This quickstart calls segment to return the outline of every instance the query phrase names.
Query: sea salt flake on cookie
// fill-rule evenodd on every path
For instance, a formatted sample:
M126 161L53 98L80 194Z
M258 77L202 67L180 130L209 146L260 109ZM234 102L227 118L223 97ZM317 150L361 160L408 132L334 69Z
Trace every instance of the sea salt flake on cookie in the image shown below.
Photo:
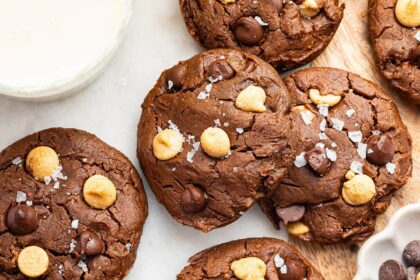
M329 109L329 105L325 104L320 104L316 107L318 107L319 113L325 117L327 117L329 112L328 107Z
M351 108L347 110L345 114L346 114L346 116L350 118L356 111L352 108Z
M357 143L358 143L362 141L362 132L360 131L349 131L348 134L349 137L352 142Z
M335 151L333 150L328 149L330 148L326 148L326 155L328 159L332 161L336 161L337 159L337 155Z
M278 268L280 268L284 266L285 262L283 258L281 258L279 254L276 254L274 258L275 266Z
M18 190L16 197L16 201L17 203L24 202L27 200L27 197L25 192L19 191Z
M357 151L358 155L363 159L366 159L367 146L368 145L361 142L358 142L358 146Z
M257 22L262 26L268 26L268 23L264 22L262 18L260 16L256 16L254 17Z
M328 138L328 136L324 133L323 132L319 134L319 139L322 140L327 140Z
M394 174L396 167L397 166L393 163L391 162L387 162L389 163L386 163L386 170L389 172L387 173Z
M374 135L379 135L382 133L378 130L373 130L372 133Z
M312 120L313 116L312 112L308 111L304 111L300 113L302 118L302 119L306 125L308 125L312 123Z
M342 131L344 127L344 123L343 121L336 118L331 118L333 128L338 131Z
M86 273L87 271L88 273L88 268L86 263L82 260L80 260L77 265L78 265L78 267L82 269L82 271Z
M320 129L321 131L325 131L325 130L327 123L325 119L323 119L320 124Z
M12 159L12 164L17 165L21 164L22 163L22 159L20 157L16 157L13 161Z
M414 34L416 35L414 36L416 40L420 42L420 31L418 31Z
M353 171L358 174L363 174L363 163L356 161L352 161L350 168Z
M220 119L215 119L214 122L216 126L220 127L221 126L221 122Z
M299 168L306 166L307 162L305 158L305 152L300 153L298 156L296 156L294 163L295 166Z
M236 128L236 132L239 134L243 134L244 132L244 128Z
M71 228L74 229L78 229L79 220L76 219L72 221L71 224Z

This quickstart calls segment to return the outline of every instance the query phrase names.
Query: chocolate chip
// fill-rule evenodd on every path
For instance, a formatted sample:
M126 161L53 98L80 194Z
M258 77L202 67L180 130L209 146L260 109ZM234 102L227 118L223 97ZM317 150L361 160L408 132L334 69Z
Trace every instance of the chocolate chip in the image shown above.
M248 17L240 17L235 23L234 28L234 32L235 36L238 40L238 41L244 45L249 46L255 45L259 42L264 38L264 29L254 18Z
M184 72L185 70L183 65L179 64L166 71L166 78L168 90L172 91L172 92L180 90L182 87L182 83Z
M191 184L187 185L186 189L182 192L180 200L181 206L184 211L188 213L194 213L203 210L206 204L206 200L205 193L199 188Z
M394 145L392 141L388 135L373 135L369 137L367 143L368 147L367 158L369 161L377 165L383 165L391 161L395 153Z
M404 248L403 254L403 258L407 266L413 266L420 267L420 240L416 240L411 242Z
M405 273L403 265L399 262L395 260L388 260L382 264L379 271L379 280L404 280L405 278Z
M28 206L23 204L19 204L14 206L8 211L7 218L7 225L11 232L16 235L23 235L28 234L34 231L38 228L38 217L36 212L33 207Z
M316 147L306 153L305 157L309 165L312 169L314 171L319 175L322 176L326 174L330 165L330 162L326 156L326 153L324 149L317 147Z
M81 255L89 256L101 254L104 248L104 246L102 241L96 233L90 230L86 230L81 233L77 239L76 248L75 246L75 251Z
M304 216L305 210L305 206L299 205L293 205L291 206L283 208L277 207L276 206L276 211L277 215L282 221L285 225L286 225L291 222L296 222L300 220Z
M209 72L210 76L214 79L221 77L226 80L232 78L235 74L235 72L225 59L221 59L214 61L209 67Z
M414 267L408 267L407 272L407 280L415 280L417 279L417 275L420 274L420 268Z
M282 280L289 280L304 279L307 277L307 273L306 269L304 265L301 261L293 260L286 260L285 264L287 268L287 269L286 273L283 273L279 272L279 279Z

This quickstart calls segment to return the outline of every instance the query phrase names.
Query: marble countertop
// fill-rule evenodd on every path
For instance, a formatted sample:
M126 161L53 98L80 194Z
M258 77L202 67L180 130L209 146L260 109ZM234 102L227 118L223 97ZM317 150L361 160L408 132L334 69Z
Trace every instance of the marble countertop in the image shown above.
M201 51L187 32L180 13L177 1L159 0L149 1L137 0L133 17L124 40L117 54L101 77L84 91L63 100L46 103L25 103L0 97L0 150L32 132L51 127L67 127L82 129L95 134L103 140L126 154L140 171L136 153L136 141L137 125L141 111L140 105L148 92L153 86L161 71L172 66L180 60L186 59ZM148 196L150 212L138 252L138 257L130 274L126 279L149 279L174 280L176 275L187 263L188 258L201 250L214 245L240 238L268 236L287 239L285 231L275 231L256 205L251 209L238 221L221 229L205 234L179 224L172 220L164 208L157 202L144 179Z

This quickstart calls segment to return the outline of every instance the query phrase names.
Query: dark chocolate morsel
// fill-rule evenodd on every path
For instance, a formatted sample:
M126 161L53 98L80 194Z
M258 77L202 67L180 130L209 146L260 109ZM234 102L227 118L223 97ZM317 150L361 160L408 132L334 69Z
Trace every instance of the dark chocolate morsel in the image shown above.
M403 254L403 258L407 266L411 266L420 267L420 240L416 240L411 242L404 248Z
M395 153L395 149L392 141L388 135L373 135L368 138L367 143L368 146L367 159L371 162L377 165L383 165L391 161Z
M283 208L277 207L276 206L276 211L277 215L282 222L286 225L291 222L296 222L300 220L304 216L305 210L305 206L301 205L293 205L291 206Z
M396 260L386 260L381 266L379 270L379 280L404 280L405 278L405 273L404 268L402 264Z
M181 89L182 87L182 83L183 75L185 70L183 64L179 64L171 68L166 71L166 78L168 90L173 91L177 91Z
M219 79L217 78L221 77L225 80L232 78L235 74L235 72L233 69L225 59L219 59L210 64L209 68L209 72L210 76L214 79Z
M316 147L306 153L305 157L309 165L318 175L322 176L326 174L328 170L330 163L329 159L326 157L326 153L324 149L317 147Z
M282 273L279 271L278 275L280 280L291 280L302 279L306 279L307 275L307 273L306 269L304 265L301 261L295 260L286 260L285 263L285 267L286 265L287 269L286 273Z
M255 45L259 43L264 37L264 28L259 24L257 20L251 17L241 17L235 22L234 27L234 34L238 41L244 45L249 46Z
M180 202L182 210L188 213L194 213L203 210L206 204L206 197L204 191L197 187L191 184L190 183L182 193L181 195Z
M84 230L79 236L76 244L75 251L81 255L84 255L89 256L101 254L104 248L104 246L102 241L98 235L94 232L90 230Z
M23 204L19 204L10 208L7 215L7 225L11 232L16 235L23 235L28 234L34 231L38 228L38 217L36 212L34 208Z

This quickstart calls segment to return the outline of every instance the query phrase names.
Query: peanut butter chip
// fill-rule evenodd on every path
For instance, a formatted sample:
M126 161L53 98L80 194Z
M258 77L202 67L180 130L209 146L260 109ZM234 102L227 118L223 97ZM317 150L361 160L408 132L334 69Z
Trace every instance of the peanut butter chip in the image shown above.
M313 17L317 15L319 13L321 9L316 0L304 0L299 6L299 10L301 15L304 17Z
M243 258L239 260L232 262L231 266L231 270L234 272L235 276L241 280L264 280L266 273L266 264L261 259L254 257L246 257L248 258Z
M156 135L153 140L153 151L155 156L160 160L168 160L176 156L182 149L183 144L183 140L182 136L178 131L171 129L165 129Z
M34 177L41 181L43 181L45 177L51 176L59 165L59 158L56 152L52 148L45 146L40 146L31 150L28 155L26 159L26 168L32 175Z
M310 230L308 226L301 222L295 222L293 223L289 223L287 226L288 232L291 234L296 236L303 235L309 232Z
M35 246L30 246L23 249L20 253L18 257L18 266L21 273L28 277L33 278L39 277L45 273L48 269L49 265L49 258L45 250L39 247Z
M243 110L243 111L256 112L265 112L266 108L264 104L266 99L266 95L265 91L261 87L255 86L252 85L241 91L237 97L235 104L237 108Z
M107 177L100 175L94 175L88 179L84 184L83 191L83 195L86 202L92 207L98 209L105 209L111 206L115 202L117 194L115 186Z
M310 89L309 92L309 98L317 105L326 105L330 107L331 107L339 103L340 102L342 97L339 95L328 94L326 95L321 95L320 91L317 89Z
M415 27L420 26L420 0L398 0L396 5L395 8L395 14L398 21L398 22L407 27Z
M376 194L376 190L375 185L373 181L369 176L362 174L356 174L349 172L346 175L347 181L343 184L342 195L345 202L351 205L359 205L366 204L374 198Z
M221 158L229 154L230 148L230 141L228 136L226 132L220 128L214 127L210 127L205 130L200 137L201 145L204 151L210 156L217 158Z

